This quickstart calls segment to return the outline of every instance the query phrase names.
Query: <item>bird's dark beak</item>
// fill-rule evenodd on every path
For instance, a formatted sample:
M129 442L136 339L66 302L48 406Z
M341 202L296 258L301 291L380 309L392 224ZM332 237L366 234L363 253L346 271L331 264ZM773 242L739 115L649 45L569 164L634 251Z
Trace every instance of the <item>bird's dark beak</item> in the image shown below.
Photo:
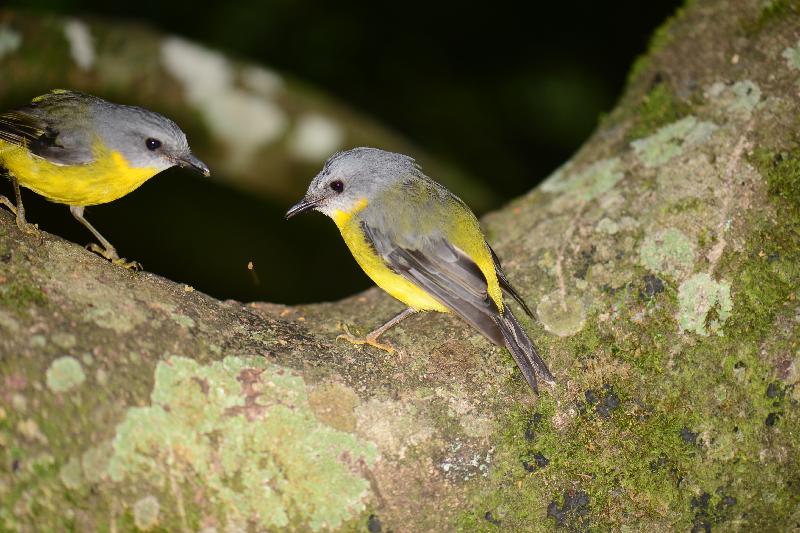
M177 163L180 167L189 169L199 173L206 177L210 177L210 171L207 165L192 154L190 152L189 154L182 156L177 159Z
M286 219L288 219L294 216L309 210L313 209L319 205L320 200L310 200L304 197L303 199L290 208L285 215Z

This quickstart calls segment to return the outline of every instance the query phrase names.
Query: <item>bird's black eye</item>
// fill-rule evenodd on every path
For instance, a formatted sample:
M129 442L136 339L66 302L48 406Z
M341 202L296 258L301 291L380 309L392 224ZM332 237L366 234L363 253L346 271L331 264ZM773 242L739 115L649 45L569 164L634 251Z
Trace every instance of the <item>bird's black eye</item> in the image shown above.
M335 192L340 193L344 190L344 186L343 182L339 180L336 180L332 182L331 181L330 186Z
M145 143L147 148L152 151L158 149L162 145L161 141L158 140L153 138L148 138Z

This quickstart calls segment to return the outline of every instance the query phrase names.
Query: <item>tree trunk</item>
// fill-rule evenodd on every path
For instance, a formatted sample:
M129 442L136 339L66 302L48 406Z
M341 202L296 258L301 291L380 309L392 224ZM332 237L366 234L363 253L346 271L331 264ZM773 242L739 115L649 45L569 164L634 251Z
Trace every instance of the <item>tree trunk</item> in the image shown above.
M790 530L800 522L800 468L797 443L800 360L800 157L798 150L800 63L798 2L710 1L691 3L655 34L650 52L635 64L626 93L584 147L540 187L484 219L487 235L517 287L536 308L538 320L524 323L559 382L534 397L508 355L458 320L447 315L416 315L386 335L400 351L392 355L335 341L344 323L364 333L402 308L376 288L341 302L294 307L217 301L177 282L113 266L78 246L45 233L23 235L6 211L0 216L0 530L218 531L307 530L410 531L477 530L544 531L563 525L571 530ZM105 62L90 68L120 76L125 65ZM0 27L0 50L9 50L11 25ZM158 105L177 105L169 93Z

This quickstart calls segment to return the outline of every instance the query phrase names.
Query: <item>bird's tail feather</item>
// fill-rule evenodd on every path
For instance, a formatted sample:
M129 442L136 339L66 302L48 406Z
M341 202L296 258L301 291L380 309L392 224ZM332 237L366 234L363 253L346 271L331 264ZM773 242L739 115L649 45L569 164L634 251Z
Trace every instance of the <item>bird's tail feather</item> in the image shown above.
M503 336L506 345L531 388L538 393L537 374L548 384L555 384L555 379L533 344L509 308L506 306L501 316L497 317L497 324Z

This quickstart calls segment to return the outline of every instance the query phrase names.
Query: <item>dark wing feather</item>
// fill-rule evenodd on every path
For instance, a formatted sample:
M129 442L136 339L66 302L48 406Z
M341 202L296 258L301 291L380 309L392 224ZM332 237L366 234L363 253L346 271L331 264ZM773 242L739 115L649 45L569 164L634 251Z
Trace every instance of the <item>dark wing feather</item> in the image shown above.
M493 249L489 247L493 260L500 285L503 290L511 296L522 307L526 314L532 318L534 317L533 313L522 298L521 296L511 284L505 275L500 262L499 258Z
M0 139L9 143L21 146L26 146L37 141L40 137L46 133L47 127L45 123L33 115L20 111L10 111L0 115Z

